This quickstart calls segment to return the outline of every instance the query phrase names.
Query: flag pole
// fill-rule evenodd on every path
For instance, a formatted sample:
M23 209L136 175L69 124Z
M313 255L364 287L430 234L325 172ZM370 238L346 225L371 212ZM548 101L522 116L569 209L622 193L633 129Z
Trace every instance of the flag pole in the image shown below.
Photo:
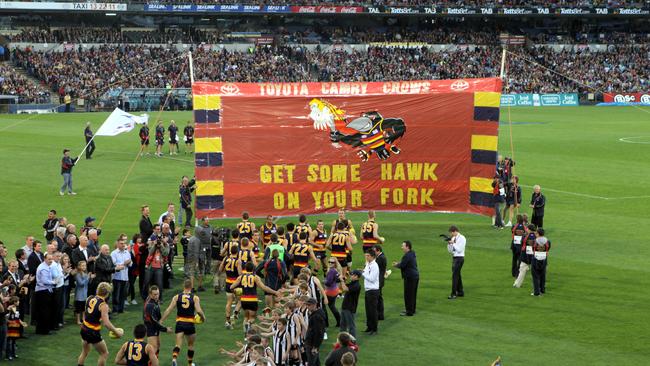
M194 78L193 65L193 61L192 52L190 51L189 50L188 55L189 67L191 84L194 84Z
M505 76L505 68L506 54L506 50L505 45L502 49L501 67L500 70L500 78L503 80Z
M78 157L77 161L75 163L75 167L79 162L81 157L88 147L92 142L94 139L96 135L93 135L93 136L86 145L81 152L77 157Z

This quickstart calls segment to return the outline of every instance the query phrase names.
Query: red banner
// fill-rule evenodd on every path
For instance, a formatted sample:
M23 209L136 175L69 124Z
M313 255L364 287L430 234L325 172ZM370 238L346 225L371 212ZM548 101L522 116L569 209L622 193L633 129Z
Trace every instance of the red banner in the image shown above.
M363 7L353 6L291 6L291 13L319 13L323 14L330 13L334 14L335 13L345 14L346 13L350 14L363 13L364 9Z
M639 103L650 104L650 93L605 93L604 96L604 102L609 103Z
M501 83L499 79L469 79L461 80L361 83L195 83L193 87L196 133L197 215L212 217L238 217L245 210L254 216L333 212L342 207L352 210L441 211L488 213L492 198L490 185L496 159L499 106Z

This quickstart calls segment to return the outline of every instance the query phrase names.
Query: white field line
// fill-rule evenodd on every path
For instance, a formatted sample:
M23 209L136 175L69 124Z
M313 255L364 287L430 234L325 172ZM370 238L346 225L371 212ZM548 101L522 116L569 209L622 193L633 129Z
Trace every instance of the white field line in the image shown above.
M543 188L543 190L564 194L571 195L588 198L606 200L612 200L633 199L637 199L650 198L650 195L640 196L615 197L607 197L592 195L581 193L565 191L548 188ZM527 188L531 188L534 186L523 185L519 185Z
M637 144L650 144L650 141L630 141L630 140L646 138L649 138L650 136L634 136L632 137L624 137L619 139L618 141L626 143Z

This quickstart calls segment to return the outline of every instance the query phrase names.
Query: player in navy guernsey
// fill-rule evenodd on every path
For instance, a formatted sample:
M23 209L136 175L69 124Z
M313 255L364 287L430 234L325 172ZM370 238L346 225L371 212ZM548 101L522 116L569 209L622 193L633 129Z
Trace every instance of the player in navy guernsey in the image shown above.
M107 301L112 291L112 286L108 283L102 282L97 285L96 295L90 296L86 301L80 333L82 340L82 351L78 358L77 365L83 365L92 347L99 353L98 361L98 365L105 365L109 355L106 344L101 335L102 324L117 335L118 338L123 335L123 331L115 327L109 319L109 314L110 310Z
M238 258L239 250L238 246L236 244L230 246L230 252L224 259L219 269L220 274L225 272L226 278L226 288L227 300L225 310L225 320L226 318L225 327L232 330L231 315L232 304L237 300L237 296L233 292L231 285L235 283L241 272L241 263ZM241 304L237 302L237 307L241 307Z
M267 248L265 247L270 244L271 235L277 233L277 227L275 223L274 224L274 219L272 215L267 215L266 222L262 225L261 229L262 233L262 242L263 246L259 249L263 251Z
M257 267L257 259L255 253L253 249L253 245L251 245L251 241L246 238L242 238L240 244L238 258L243 268L247 262L252 262Z
M302 231L299 235L299 242L293 245L291 249L289 250L289 254L293 256L294 261L293 266L293 277L295 281L302 268L308 267L310 258L315 264L317 272L321 268L321 264L315 256L311 245L307 243L308 234Z
M324 227L324 223L322 220L318 220L316 229L310 232L309 243L312 244L314 253L318 261L319 261L324 273L327 266L327 262L326 247L328 235L327 234Z
M295 230L299 233L304 232L308 234L310 234L312 230L308 222L307 223L307 218L305 214L300 214L299 217L299 222Z
M511 273L514 278L518 277L519 272L519 268L521 264L521 253L523 240L526 233L526 228L523 223L524 219L522 215L517 215L517 220L516 224L512 227L512 239L511 244L512 258Z
M512 287L521 287L527 271L529 270L532 262L533 250L533 245L537 237L536 233L537 227L533 224L529 224L527 228L527 232L523 239L520 258L521 262L518 275Z
M361 229L362 240L364 253L366 252L376 244L380 243L384 243L384 238L378 235L378 225L375 220L375 214L374 210L368 210L368 220L362 224Z
M175 346L172 352L172 366L176 366L178 356L184 338L188 345L187 358L189 366L193 364L194 350L194 344L196 339L195 320L196 313L203 321L207 320L201 307L199 297L192 292L192 283L190 279L185 279L183 292L174 296L171 301L169 306L165 311L161 319L161 323L168 317L175 307L177 311L175 333Z
M353 245L357 243L357 239L354 230L351 220L346 218L346 212L344 208L340 208L338 212L338 218L333 222L331 230L333 234L337 230L339 222L340 223L344 224L344 229L349 235L350 244ZM352 252L351 248L346 251L346 262L348 266L352 266Z
M546 282L546 277L547 259L548 253L551 247L551 243L544 235L545 233L543 228L538 228L537 233L537 237L533 245L533 255L531 265L531 271L534 291L530 295L539 296L545 294L546 290L545 284Z
M275 296L279 296L280 292L274 290L265 285L261 279L254 272L256 266L251 262L247 262L243 271L234 283L230 286L231 290L241 287L242 291L241 299L242 309L245 311L244 326L245 331L247 331L256 318L258 307L258 301L257 288L260 288L266 292Z
M192 121L188 121L183 131L184 135L185 147L186 145L185 153L192 153L194 152L189 149L193 146L194 142L194 128L191 122Z
M221 251L220 255L224 258L228 257L230 255L231 249L234 245L235 246L239 247L239 231L237 230L232 230L231 235L232 236L231 240L225 243L221 249Z
M170 125L167 130L169 134L169 140L170 148L169 146L170 155L176 154L177 156L178 152L178 128L176 125L174 120L170 120Z
M342 268L342 274L344 278L346 277L348 272L348 268L347 253L352 250L351 243L351 239L349 233L345 230L345 226L344 222L339 222L335 232L328 238L327 242L326 247L330 250L331 256L337 259Z
M158 355L160 350L160 340L159 336L160 332L171 332L172 328L163 326L160 322L161 316L160 306L159 305L160 291L158 287L152 284L149 289L149 295L144 304L143 311L143 319L147 334L147 342L154 347L156 351L156 355Z
M146 123L140 128L139 132L139 136L141 141L141 156L146 150L146 154L149 155L149 128L147 124Z
M243 212L242 216L242 220L241 222L237 224L237 230L239 231L239 235L240 239L245 238L252 239L253 232L256 228L254 223L249 221L249 216L248 212Z
M157 125L155 130L156 150L156 156L161 156L163 155L162 151L162 147L164 144L164 139L165 129L162 123L162 121L159 121Z
M134 339L123 344L116 356L115 360L115 364L119 365L136 366L158 366L159 363L155 347L143 340L147 332L146 326L143 324L137 324L134 329Z

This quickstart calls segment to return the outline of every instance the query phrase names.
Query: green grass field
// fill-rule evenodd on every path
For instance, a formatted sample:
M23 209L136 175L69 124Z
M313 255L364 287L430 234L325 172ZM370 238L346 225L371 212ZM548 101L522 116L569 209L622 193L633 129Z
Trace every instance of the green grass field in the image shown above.
M517 173L525 186L524 201L529 197L532 184L541 184L548 201L545 224L553 249L549 258L547 295L542 298L532 297L530 276L522 289L511 288L509 231L494 231L488 218L461 214L412 214L378 213L381 234L388 238L385 248L389 261L401 258L400 240L411 239L418 257L421 274L417 317L405 318L397 316L402 309L402 282L397 271L385 284L386 320L380 324L379 336L371 338L359 337L361 365L487 365L500 354L505 365L650 365L648 304L650 300L648 226L650 144L619 142L619 138L649 136L632 141L650 143L650 109L584 107L552 108L512 108L511 118ZM139 147L136 132L112 138L98 137L94 160L82 161L74 170L74 185L78 196L59 197L59 163L62 147L69 147L77 154L83 146L83 123L90 119L95 130L107 115L99 114L42 115L25 120L25 116L0 116L0 151L2 155L3 213L0 217L0 239L7 243L11 253L22 244L26 233L42 238L42 224L49 209L55 208L72 222L80 224L87 215L102 217ZM120 231L130 235L137 230L140 204L149 204L155 217L166 208L167 201L176 201L179 176L193 173L192 157L181 154L173 159L147 157L139 161L104 224L104 240L112 242ZM54 337L35 336L29 328L30 339L19 341L19 365L75 365L80 339L70 311L67 315L68 325ZM217 352L220 347L233 349L235 341L243 339L240 326L230 332L223 328L223 296L206 293L201 298L209 320L198 328L199 336L195 361L198 365L222 365L228 361ZM459 225L469 242L463 275L467 297L454 301L446 300L450 286L450 258L438 236L452 223ZM141 316L141 306L132 306L113 322L129 332ZM501 124L500 150L510 156L510 131L507 124ZM162 336L162 365L170 365L172 337ZM171 118L182 124L191 116L187 113L163 113L166 125ZM322 351L325 356L337 332L332 328ZM362 303L357 318L357 326L363 330L365 316ZM122 341L108 340L112 359ZM363 213L350 215L356 227L363 221ZM355 255L355 264L361 266L361 255ZM502 109L502 119L507 121L508 110ZM93 353L86 365L97 362ZM233 221L213 222L222 226Z

